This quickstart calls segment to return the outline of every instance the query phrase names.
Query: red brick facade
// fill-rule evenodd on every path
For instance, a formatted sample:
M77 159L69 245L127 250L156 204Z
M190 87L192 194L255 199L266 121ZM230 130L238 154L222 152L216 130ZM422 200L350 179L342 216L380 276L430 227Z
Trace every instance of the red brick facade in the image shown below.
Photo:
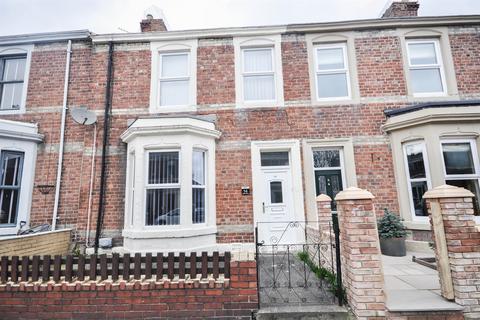
M349 138L353 140L358 187L369 190L376 195L375 206L380 209L385 207L398 212L398 205L392 157L388 136L380 129L385 120L383 110L405 107L407 93L400 36L387 29L355 32L354 43L359 92L359 99L346 104L310 105L311 97L307 41L304 33L283 34L281 42L284 106L273 107L235 108L235 85L234 46L231 36L199 40L197 54L197 111L192 114L211 115L216 116L216 128L223 134L217 143L216 160L216 212L218 229L217 242L251 242L254 234L243 230L223 232L221 227L254 225L252 196L242 196L239 189L243 186L252 186L250 141L259 140ZM103 230L104 234L120 240L123 226L126 170L126 146L119 137L127 128L128 121L139 116L149 116L150 87L152 70L149 42L116 43L113 61L113 77L112 114L107 172L106 204ZM39 145L34 185L55 184L66 51L66 42L48 44L35 44L31 65L25 114L0 116L4 119L38 123L40 133L45 135L44 143ZM94 178L94 197L91 224L94 233L100 184L100 163L108 47L86 40L73 42L68 101L70 107L84 105L97 112L97 154ZM74 226L79 238L83 238L86 231L93 128L76 124L67 115L65 150L59 212L59 226ZM451 26L448 30L459 95L463 99L480 96L480 79L478 70L480 63L480 46L475 28ZM51 221L55 191L45 195L34 187L30 220L32 225Z

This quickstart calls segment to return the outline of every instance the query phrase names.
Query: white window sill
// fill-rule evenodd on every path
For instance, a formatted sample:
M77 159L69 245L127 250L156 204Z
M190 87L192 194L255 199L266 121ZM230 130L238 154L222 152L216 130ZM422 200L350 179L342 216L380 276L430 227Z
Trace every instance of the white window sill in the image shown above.
M422 230L427 231L431 230L431 227L429 222L428 219L425 219L425 221L405 221L404 224L405 225L407 229L414 230Z
M1 109L0 112L0 116L3 115L21 114L23 114L25 113L25 109L23 108L19 108L21 109Z
M312 105L315 106L320 106L339 105L344 105L357 103L358 101L350 97L344 97L340 98L333 98L319 99L312 101Z
M168 106L150 107L150 110L149 108L150 113L167 113L178 112L176 113L185 112L191 112L196 111L196 106L194 105L190 105L188 106Z
M154 227L150 230L142 230L124 229L121 234L125 237L135 239L162 238L187 238L206 235L213 234L217 233L217 226L194 225L189 226L164 226Z
M245 109L262 108L284 107L284 104L280 102L276 101L270 101L266 102L254 102L242 103L238 103L236 106L237 109Z

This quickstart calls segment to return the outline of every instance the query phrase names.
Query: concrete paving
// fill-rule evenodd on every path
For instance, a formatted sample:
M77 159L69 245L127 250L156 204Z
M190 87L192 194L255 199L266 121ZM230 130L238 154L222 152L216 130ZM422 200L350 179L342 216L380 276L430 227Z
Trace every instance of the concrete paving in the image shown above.
M406 257L398 257L382 256L383 267L385 280L386 300L386 306L389 311L450 311L462 310L462 306L444 299L440 294L440 285L437 271L412 261L412 256L421 257L431 257L435 254L408 252Z

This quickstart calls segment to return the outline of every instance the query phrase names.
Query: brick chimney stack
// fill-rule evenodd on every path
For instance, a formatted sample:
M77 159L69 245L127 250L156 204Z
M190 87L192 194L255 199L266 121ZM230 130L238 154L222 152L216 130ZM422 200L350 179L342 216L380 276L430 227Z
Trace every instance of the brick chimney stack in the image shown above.
M141 32L160 32L167 31L167 24L164 17L162 10L155 6L152 6L145 11L145 17L140 23Z
M382 16L382 18L392 18L407 17L411 17L418 16L419 5L418 1L400 0L394 0L391 4L385 11Z

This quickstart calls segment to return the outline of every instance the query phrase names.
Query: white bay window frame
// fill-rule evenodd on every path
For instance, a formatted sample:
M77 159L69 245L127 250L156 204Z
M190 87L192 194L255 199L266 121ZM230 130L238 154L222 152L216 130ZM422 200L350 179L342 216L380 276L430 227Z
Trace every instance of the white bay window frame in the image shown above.
M315 94L317 101L321 102L324 101L347 100L351 99L351 90L350 75L348 59L348 54L347 45L344 41L340 43L318 44L314 45L315 76ZM334 74L345 74L347 91L347 96L339 96L319 97L319 90L318 75L332 75ZM327 50L330 49L341 49L343 57L343 68L322 70L319 70L318 51L323 50Z
M165 117L163 118L137 119L122 135L122 140L128 144L129 154L127 168L127 181L132 182L126 184L125 222L123 232L125 249L142 251L155 250L198 248L214 245L216 240L215 187L215 141L220 135L212 122L195 118L183 117L174 118ZM162 188L167 187L180 188L180 215L179 224L147 225L146 204L148 188ZM178 183L148 185L148 169L149 155L156 152L179 152L178 159L179 168ZM193 151L204 151L204 184L198 187L204 188L205 192L204 211L205 221L201 223L193 223L193 189L198 186L193 185ZM131 163L133 158L135 162L132 169Z
M147 194L149 190L154 190L179 189L179 196L180 200L179 203L180 213L183 207L181 202L182 196L182 172L183 172L182 168L181 149L153 149L151 150L146 150L145 165L145 183L144 190L145 197L144 224L147 228L151 227L166 226L170 227L171 226L178 225L186 221L182 221L182 215L180 214L180 220L178 224L176 223L161 225L154 222L153 224L149 224L147 220L147 200L148 196ZM178 153L178 181L175 183L163 183L151 184L149 183L150 159L150 155L158 153Z
M474 138L461 138L457 139L453 138L445 138L440 140L440 153L442 156L441 163L442 161L443 175L445 180L445 184L448 184L448 180L472 180L476 181L480 189L480 164L476 142ZM474 167L474 173L470 174L447 174L446 166L445 161L443 155L443 144L454 143L469 144ZM474 217L478 225L480 222L480 214ZM474 191L475 197L479 196L475 192Z
M447 87L445 75L444 65L442 55L440 47L439 39L433 38L426 38L422 39L406 39L407 62L408 64L409 78L412 83L409 84L415 97L421 97L442 96L447 94ZM431 69L438 70L440 78L440 82L442 87L442 91L422 92L415 92L413 86L413 79L412 70L429 70ZM411 49L410 45L414 45L415 44L433 44L435 53L436 63L428 64L412 64L411 57Z
M207 197L208 189L207 190L208 182L208 170L207 166L208 154L208 150L203 149L199 148L194 148L192 155L192 215L192 224L204 224L206 220L206 214L208 211L208 202L206 201ZM202 165L203 183L195 184L193 183L194 177L194 155L196 152L202 154L202 161L203 161ZM203 190L203 199L201 199L203 203L203 215L201 221L198 221L194 210L196 205L199 199L195 197L195 193L194 190Z
M428 158L426 146L424 141L411 141L403 144L402 148L403 152L403 157L407 182L407 186L408 190L410 211L412 219L412 221L424 222L428 222L428 216L415 216L415 209L413 199L412 187L412 183L417 182L427 182L427 190L431 189L432 185L430 175L429 159ZM420 145L422 152L422 156L424 164L425 172L425 178L411 178L408 163L407 148L414 145Z
M150 42L151 58L151 67L150 104L149 112L151 113L187 112L196 110L197 96L197 69L197 54L198 40L171 41ZM188 101L186 104L174 105L161 105L161 83L174 82L176 81L188 81ZM182 55L187 54L188 65L187 68L187 74L173 77L164 77L162 74L162 67L163 57L168 56Z
M260 37L233 37L235 61L235 78L236 104L237 108L272 107L279 107L284 105L283 82L281 48L281 34L267 35ZM244 76L254 76L256 75L273 75L274 79L274 99L264 100L249 100L245 99L245 93ZM268 70L257 72L244 72L244 51L266 50L264 49L270 49L272 58L272 70Z

